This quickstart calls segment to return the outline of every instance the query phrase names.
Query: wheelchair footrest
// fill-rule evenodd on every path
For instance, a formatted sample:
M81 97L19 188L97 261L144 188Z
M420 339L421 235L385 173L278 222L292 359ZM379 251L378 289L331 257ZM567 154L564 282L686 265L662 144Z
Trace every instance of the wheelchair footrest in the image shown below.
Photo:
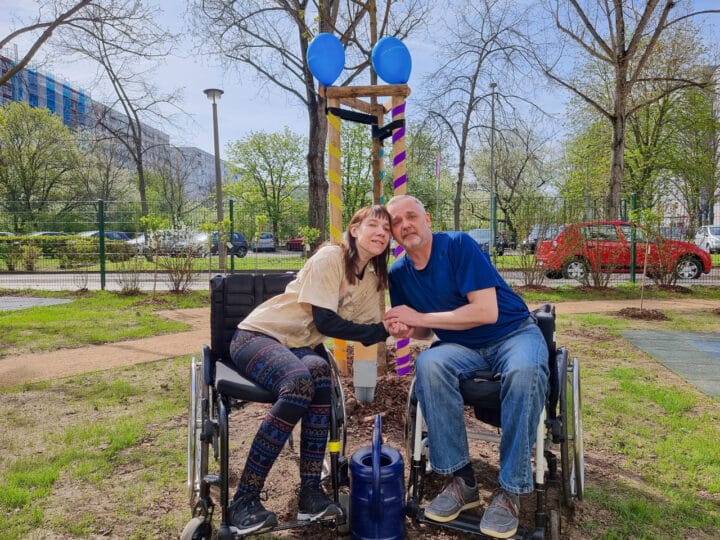
M460 532L471 534L483 538L492 538L480 532L480 524L482 516L478 514L462 513L454 520L447 522L438 522L425 517L424 510L419 508L415 520L419 523L433 525ZM530 540L534 537L533 533L524 531L518 528L518 532L511 538L514 540Z
M338 516L334 516L324 519L320 519L313 521L299 521L282 523L269 530L264 531L264 534L269 534L278 531L296 529L314 525L320 525L328 527L336 527L344 525L347 521L345 513ZM242 538L245 536L250 536L258 534L254 532L247 535L234 534L234 538ZM238 530L233 528L234 531Z

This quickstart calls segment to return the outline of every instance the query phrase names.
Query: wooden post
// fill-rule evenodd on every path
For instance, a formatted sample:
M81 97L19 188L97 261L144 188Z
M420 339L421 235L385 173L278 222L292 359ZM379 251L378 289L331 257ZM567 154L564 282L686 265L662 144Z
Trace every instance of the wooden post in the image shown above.
M328 111L328 168L329 190L330 236L332 241L339 244L342 242L343 224L342 197L341 162L341 118ZM342 375L348 375L347 358L347 344L345 340L335 338L333 350L338 367ZM340 104L337 98L327 99L328 109L338 108Z

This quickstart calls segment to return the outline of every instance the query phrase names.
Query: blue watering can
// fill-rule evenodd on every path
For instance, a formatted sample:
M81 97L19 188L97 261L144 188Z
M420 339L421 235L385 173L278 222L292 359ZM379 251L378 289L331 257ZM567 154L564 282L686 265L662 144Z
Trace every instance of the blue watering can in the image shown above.
M401 455L396 449L382 444L382 419L378 413L375 417L372 446L361 448L352 455L350 466L350 532L353 540L403 540L405 531L404 463Z

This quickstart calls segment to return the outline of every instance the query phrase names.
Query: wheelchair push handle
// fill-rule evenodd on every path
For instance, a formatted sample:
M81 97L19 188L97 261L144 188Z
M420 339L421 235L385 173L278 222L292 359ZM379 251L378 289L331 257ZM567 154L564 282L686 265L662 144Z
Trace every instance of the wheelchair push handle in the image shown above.
M383 444L382 435L382 418L380 414L376 414L374 424L372 440L372 491L371 495L372 499L371 506L373 510L374 519L378 521L382 519L383 510L382 499L380 495L381 473L381 449Z

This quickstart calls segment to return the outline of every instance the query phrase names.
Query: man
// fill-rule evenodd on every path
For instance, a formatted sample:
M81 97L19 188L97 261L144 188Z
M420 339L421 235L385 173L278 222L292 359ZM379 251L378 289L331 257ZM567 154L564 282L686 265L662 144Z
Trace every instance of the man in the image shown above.
M461 511L480 505L479 491L470 462L459 381L481 370L494 370L501 374L502 432L500 447L500 487L482 518L480 529L483 534L506 539L515 534L518 526L519 494L531 492L534 488L530 457L539 417L544 405L548 376L546 342L522 299L511 290L474 240L463 232L432 232L430 218L420 201L410 195L394 196L387 204L394 238L407 254L394 263L389 273L392 308L385 313L388 323L402 323L414 328L414 338L428 338L433 331L439 340L418 355L415 362L416 393L427 424L430 459L434 472L453 475L448 485L425 509L425 517L444 523L455 519Z

